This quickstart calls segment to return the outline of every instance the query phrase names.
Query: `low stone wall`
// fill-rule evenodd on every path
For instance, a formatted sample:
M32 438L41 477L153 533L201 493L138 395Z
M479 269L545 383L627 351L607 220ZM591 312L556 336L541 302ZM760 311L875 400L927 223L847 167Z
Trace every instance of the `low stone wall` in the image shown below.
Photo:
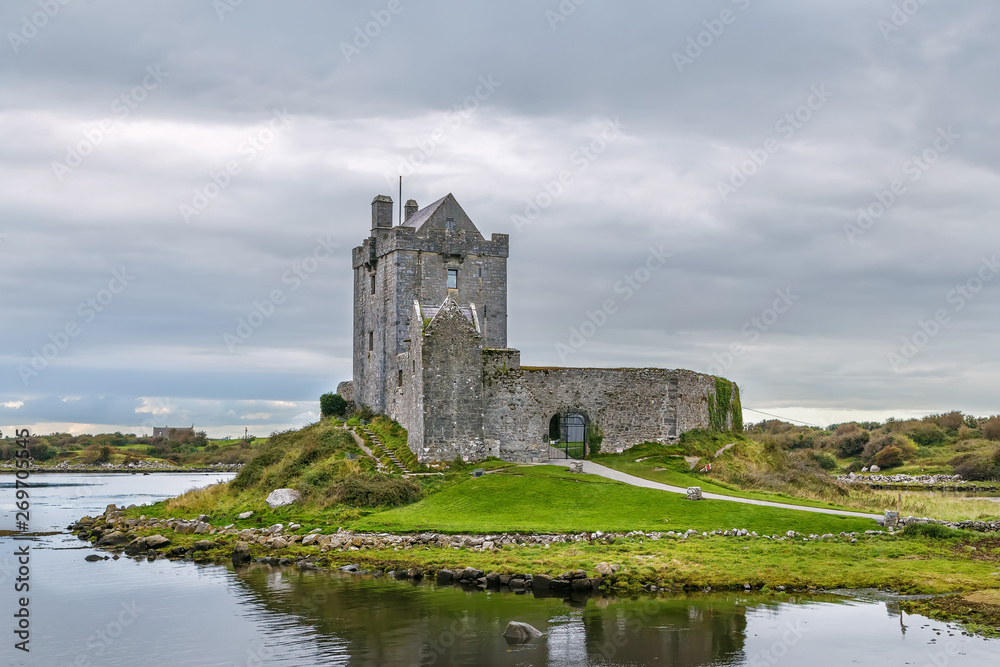
M1000 521L980 521L976 520L956 521L946 521L927 518L911 517L902 517L898 519L898 526L905 527L911 525L930 523L944 525L952 528L982 532L995 532L1000 531Z

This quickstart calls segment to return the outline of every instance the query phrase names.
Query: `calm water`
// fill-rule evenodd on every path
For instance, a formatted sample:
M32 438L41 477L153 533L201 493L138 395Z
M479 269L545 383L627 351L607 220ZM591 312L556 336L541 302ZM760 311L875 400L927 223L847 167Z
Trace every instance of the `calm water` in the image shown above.
M13 649L13 540L0 537L0 665L62 666L75 665L477 665L678 665L821 666L831 665L1000 665L1000 642L964 637L955 627L902 613L890 602L835 596L784 601L739 595L625 599L594 598L572 601L506 593L484 593L351 576L256 567L238 572L229 567L165 561L83 561L93 550L69 534L40 538L32 547L31 579L32 651L27 655ZM223 475L34 475L32 482L46 484L33 492L32 530L60 530L81 515L100 513L107 504L147 503L228 477ZM546 633L527 646L508 647L500 635L508 620L525 620ZM0 475L1 528L13 527L13 477Z

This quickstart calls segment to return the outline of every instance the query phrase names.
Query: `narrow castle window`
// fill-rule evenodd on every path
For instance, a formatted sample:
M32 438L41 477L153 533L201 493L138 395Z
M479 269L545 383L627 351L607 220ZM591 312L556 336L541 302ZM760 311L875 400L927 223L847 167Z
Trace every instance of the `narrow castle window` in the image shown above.
M446 220L446 229L449 231L454 231L455 229L455 224L454 217L447 217Z
M458 289L458 269L448 269L447 280L447 289Z
M413 371L412 371L415 375L415 360L412 361L413 367Z
M368 339L369 345L369 352L373 351L374 345L374 332L370 330Z
M374 273L373 272L370 276L370 288L371 294L375 294L376 284L376 277Z
M403 386L403 370L400 369L398 372L398 386L401 387Z

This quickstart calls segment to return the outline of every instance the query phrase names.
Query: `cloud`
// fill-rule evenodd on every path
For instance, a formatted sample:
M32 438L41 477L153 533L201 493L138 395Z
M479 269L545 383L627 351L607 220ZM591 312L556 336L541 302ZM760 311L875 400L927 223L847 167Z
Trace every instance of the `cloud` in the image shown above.
M239 416L241 420L267 420L272 417L272 413L264 412L259 412L255 413L252 413Z
M887 357L1000 247L994 212L1000 207L996 87L986 86L998 56L986 0L955 4L928 3L885 37L879 26L891 9L854 0L834 5L811 1L698 5L586 3L553 27L545 13L558 3L408 3L349 63L342 49L385 3L242 3L221 20L209 2L124 5L102 1L66 5L37 35L0 61L0 299L7 325L0 332L0 402L28 424L131 431L168 420L222 434L243 430L242 416L263 415L259 429L284 429L316 419L316 401L352 373L352 249L368 234L368 204L376 193L397 195L393 175L406 169L403 196L424 204L452 191L484 233L510 233L508 339L531 365L562 364L556 346L638 266L654 246L672 257L566 364L599 366L648 365L722 371L742 385L745 405L809 421L831 411L995 413L992 352L1000 335L1000 283L988 282L904 368L893 370ZM941 127L960 135L853 244L846 231L934 141ZM681 73L673 59L725 8L739 15ZM514 221L563 170L572 170L573 182L519 232ZM573 157L615 118L623 132L581 171ZM227 345L240 326L277 289L287 298L249 336ZM801 299L765 329L756 328L780 289L792 289ZM276 115L285 108L297 121L252 152L245 148ZM178 208L217 181L227 181L205 209L185 223ZM94 146L61 182L52 167L83 142ZM296 273L320 242L337 246L305 279ZM18 30L26 4L0 6L0 29ZM115 270L135 277L108 303L100 303ZM754 172L723 200L719 187L741 169ZM155 87L136 94L152 66L168 74ZM762 165L743 169L771 138L778 143ZM123 103L130 111L107 132L94 133ZM800 111L817 88L831 93L819 108ZM500 84L477 97L483 78ZM722 364L734 343L744 352ZM240 173L220 176L235 159Z

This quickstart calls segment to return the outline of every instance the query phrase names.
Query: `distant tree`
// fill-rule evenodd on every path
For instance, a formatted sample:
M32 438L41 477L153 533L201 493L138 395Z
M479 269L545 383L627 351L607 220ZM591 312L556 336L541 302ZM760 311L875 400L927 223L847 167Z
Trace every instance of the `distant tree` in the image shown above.
M985 421L980 428L982 436L990 440L1000 440L1000 416L994 416Z
M939 415L933 415L927 418L927 420L933 421L944 430L951 432L956 432L965 423L965 419L963 415L960 411L954 411Z
M919 445L924 446L938 446L944 444L947 439L947 434L936 422L912 422L905 431L910 438Z

